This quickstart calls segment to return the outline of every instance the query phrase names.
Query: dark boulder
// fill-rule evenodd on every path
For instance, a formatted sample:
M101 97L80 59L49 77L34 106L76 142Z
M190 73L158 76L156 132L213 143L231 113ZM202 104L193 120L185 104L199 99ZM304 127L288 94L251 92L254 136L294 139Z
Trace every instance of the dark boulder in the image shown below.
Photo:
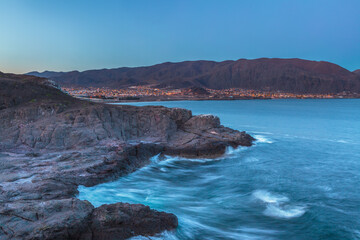
M83 234L81 239L108 240L120 240L129 238L136 235L151 236L166 230L171 230L177 227L178 223L177 217L173 214L151 210L148 206L140 204L116 203L117 204L103 205L95 209L91 218L91 232Z

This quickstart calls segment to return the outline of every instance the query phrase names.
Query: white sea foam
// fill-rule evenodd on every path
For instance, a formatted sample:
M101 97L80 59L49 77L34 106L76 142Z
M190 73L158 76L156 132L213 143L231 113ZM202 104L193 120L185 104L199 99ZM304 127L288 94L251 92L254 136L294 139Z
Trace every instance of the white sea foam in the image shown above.
M254 136L257 141L257 142L262 143L272 143L274 142L263 135L254 135Z
M160 160L160 154L158 154L150 158L150 161L153 163L158 163Z
M289 138L303 139L313 141L328 142L335 143L352 144L359 144L355 142L350 140L338 139L321 138L311 137L301 136L295 135L283 134L284 137Z
M298 217L302 216L306 211L306 207L305 206L297 205L293 205L289 204L290 200L288 197L279 194L275 194L265 190L257 190L253 192L252 196L257 200L259 200L266 204L266 208L263 213L265 215L270 217L286 219Z
M240 146L236 148L230 146L226 148L225 155L223 156L218 157L214 158L190 158L175 156L163 155L159 154L154 156L150 158L151 163L156 164L162 165L166 165L172 163L172 162L185 161L196 162L200 163L212 161L218 161L224 159L224 157L234 156L241 152L246 150L247 148L246 147L242 147ZM159 169L162 171L167 171L164 169Z
M228 147L227 148L225 154L225 155L229 156L230 155L235 155L241 152L242 151L246 150L245 149L244 147L240 147L240 146L236 148L234 148L230 146Z
M165 231L161 233L154 236L136 236L129 239L132 240L165 240L163 239L170 240L178 240L178 239L175 235L173 231Z
M252 196L257 199L262 201L265 203L277 203L286 202L290 200L285 196L280 195L268 192L269 191L263 190L257 190L253 192Z
M161 158L162 160L157 163L160 165L167 165L173 163L171 162L185 161L192 162L203 163L211 161L218 161L222 159L223 159L223 157L217 158L189 158L174 156L176 157L166 155Z
M131 198L131 199L135 198L134 194L130 193L123 192L125 193L118 193L114 194L115 196L125 198Z
M303 206L290 206L282 207L276 204L268 204L264 212L265 215L268 216L278 218L286 218L286 219L298 217L302 216L306 211L306 208Z
M267 229L263 229L250 227L240 227L239 230L244 232L251 233L255 233L270 234L274 234L279 232L279 231Z

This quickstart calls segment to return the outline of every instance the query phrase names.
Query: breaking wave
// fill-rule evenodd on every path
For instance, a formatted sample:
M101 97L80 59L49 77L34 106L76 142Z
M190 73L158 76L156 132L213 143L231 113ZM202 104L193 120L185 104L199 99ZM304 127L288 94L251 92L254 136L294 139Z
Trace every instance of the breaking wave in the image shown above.
M295 205L289 204L290 200L288 197L278 194L272 193L268 191L264 190L257 190L252 193L253 198L262 202L266 205L266 209L263 212L263 214L270 217L287 219L292 218L300 217L301 216L306 212L306 208L305 206Z
M263 143L270 143L270 144L274 142L275 141L271 140L263 135L254 135L254 138L258 141L256 142Z

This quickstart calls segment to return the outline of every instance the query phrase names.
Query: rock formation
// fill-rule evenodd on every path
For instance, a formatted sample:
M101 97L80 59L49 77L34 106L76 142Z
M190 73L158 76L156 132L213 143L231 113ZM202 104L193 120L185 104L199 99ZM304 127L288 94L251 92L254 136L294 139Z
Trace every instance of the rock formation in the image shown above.
M123 239L138 235L150 236L165 230L174 229L177 225L177 217L170 213L158 212L140 204L135 205L119 203L94 208L89 202L76 199L78 185L92 186L99 183L116 179L150 163L149 158L157 154L180 155L188 157L208 156L213 157L224 153L226 147L251 146L253 138L244 132L233 130L220 125L219 118L209 115L192 116L191 111L176 108L119 106L106 105L77 100L56 89L45 79L0 73L0 239Z

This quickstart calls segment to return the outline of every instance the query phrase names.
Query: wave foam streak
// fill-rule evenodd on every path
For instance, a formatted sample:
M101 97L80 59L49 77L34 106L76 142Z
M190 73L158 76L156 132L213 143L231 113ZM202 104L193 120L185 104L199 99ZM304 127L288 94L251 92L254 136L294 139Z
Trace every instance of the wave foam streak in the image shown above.
M305 206L289 204L290 199L287 197L279 194L275 194L267 191L265 190L255 190L252 195L254 199L259 200L266 205L266 209L263 211L264 215L271 217L277 218L281 218L286 219L299 217L303 215L306 211L306 207Z

